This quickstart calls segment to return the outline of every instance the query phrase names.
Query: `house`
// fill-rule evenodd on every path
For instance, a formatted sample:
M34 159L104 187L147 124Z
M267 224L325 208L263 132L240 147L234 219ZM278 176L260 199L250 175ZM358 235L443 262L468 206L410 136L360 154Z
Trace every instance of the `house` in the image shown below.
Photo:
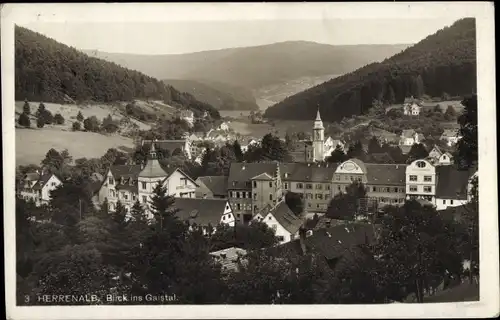
M415 144L421 143L425 138L422 134L418 134L415 130L411 129L406 129L408 130L403 130L400 137L400 141L399 143L400 145L411 146Z
M336 146L340 147L341 150L345 152L346 151L345 148L346 144L345 141L338 139L333 139L330 137L329 137L325 140L324 145L324 158L326 158L331 155L331 153L338 147Z
M229 129L229 122L223 122L219 125L218 129L224 131L228 131Z
M438 161L438 165L449 165L453 164L453 155L449 152L445 152L439 157Z
M347 187L355 181L358 181L366 184L367 180L367 169L364 162L358 159L353 158L345 161L337 166L334 172L334 177L332 187L332 197L340 193L346 193Z
M393 145L397 145L399 143L400 137L396 134L383 129L378 128L371 126L370 125L369 136L375 136L379 142L380 144L385 143Z
M387 205L404 205L406 194L406 164L366 164L366 165L367 175L366 183L367 193L367 197L374 200L376 205L376 208L381 208Z
M230 167L227 187L230 202L236 215L236 221L242 223L247 223L253 218L254 214L258 212L267 205L274 205L283 197L281 177L279 172L280 168L277 162L245 163L233 162Z
M295 215L286 204L284 200L279 202L279 203L272 207L263 209L260 213L255 216L254 220L265 223L268 227L275 231L275 234L281 244L294 240L299 236L299 230L304 222L303 220Z
M434 204L435 203L436 187L436 168L430 161L421 159L414 161L406 167L406 199L424 199Z
M337 165L328 163L324 165L309 163L280 163L280 171L283 188L283 192L292 192L300 194L303 198L305 210L309 213L316 213L321 214L325 213L333 194L332 188L332 182Z
M235 247L231 247L229 248L208 253L214 258L216 262L220 263L223 272L235 272L239 271L239 262L245 263L245 258L247 251L241 248Z
M408 98L406 98L403 105L403 109L404 115L413 116L419 116L421 111L421 102L416 99L412 97Z
M190 148L191 143L189 139L184 139L180 140L154 140L155 149L162 152L166 152L170 155L184 154L186 158L190 160L192 158L191 151L191 146ZM153 141L151 140L143 140L141 145L151 145Z
M111 166L107 173L98 193L99 203L103 203L106 198L108 201L110 210L114 210L118 201L122 203L128 212L138 199L143 206L151 219L149 204L155 187L159 182L165 188L168 196L194 198L197 185L194 180L181 170L173 167L161 165L157 158L155 144L153 144L149 153L148 159L145 166L139 165L119 165Z
M195 181L198 186L196 189L195 194L197 198L219 198L223 199L227 198L228 178L227 176L201 176Z
M62 180L54 174L50 173L45 173L33 172L25 175L24 178L19 187L19 194L22 198L26 200L30 200L34 201L36 206L39 206L44 204L48 204L51 198L50 193L62 184Z
M459 131L455 129L445 129L442 134L440 138L440 140L442 140L446 141L447 145L451 147L452 146L456 144L462 137L459 135Z
M210 199L188 198L176 198L174 205L176 209L176 216L182 221L189 224L191 230L198 228L200 228L204 235L210 234L216 231L217 226L221 224L225 224L234 228L235 222L235 218L229 201L225 199Z
M467 170L459 170L451 166L438 166L436 169L436 187L435 204L437 210L444 210L450 207L460 206L469 202L469 185L471 184L472 172Z

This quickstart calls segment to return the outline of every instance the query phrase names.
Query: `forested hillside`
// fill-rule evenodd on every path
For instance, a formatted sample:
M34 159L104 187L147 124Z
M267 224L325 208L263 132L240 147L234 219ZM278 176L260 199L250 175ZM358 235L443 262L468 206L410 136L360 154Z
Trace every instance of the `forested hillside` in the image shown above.
M195 97L196 99L207 103L219 110L257 110L258 106L251 91L241 87L231 86L225 84L212 82L206 82L190 80L177 80L169 79L163 81L181 91L189 93Z
M345 117L364 113L371 107L374 100L380 100L388 104L404 102L405 97L415 96L419 97L425 94L432 96L440 96L446 94L454 96L469 94L476 91L476 35L474 18L466 18L455 22L452 26L445 28L426 38L415 45L379 63L373 63L354 71L314 87L288 98L266 110L265 116L269 118L294 119L313 119L319 106L324 120L337 121Z
M316 76L332 74L342 74L356 69L371 62L380 61L395 54L407 48L408 44L382 45L331 45L305 41L288 41L279 43L249 47L231 48L183 54L153 55L146 55L111 53L95 51L88 51L89 55L112 61L126 67L141 71L151 76L161 79L175 79L211 81L252 89L257 89L267 85L281 83L285 81L307 76Z
M129 101L135 99L158 99L170 104L192 109L197 114L208 111L213 118L219 118L219 112L208 104L199 101L189 94L180 92L174 88L158 80L139 72L121 67L114 63L91 57L73 48L25 28L16 26L15 31L15 92L16 100L29 100L61 103L71 101L91 101L100 102Z

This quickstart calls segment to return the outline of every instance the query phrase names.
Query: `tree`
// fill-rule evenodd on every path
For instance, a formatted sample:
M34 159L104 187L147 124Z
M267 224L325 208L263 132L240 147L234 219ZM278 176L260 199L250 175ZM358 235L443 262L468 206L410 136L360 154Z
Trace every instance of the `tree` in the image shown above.
M37 127L39 128L43 128L45 124L45 122L43 118L44 117L38 116L37 119Z
M239 162L243 161L244 156L241 147L240 142L239 144L238 140L235 140L233 144L233 151L237 161Z
M157 183L153 191L153 195L151 198L150 203L151 211L155 220L158 225L160 231L171 222L176 219L175 215L176 211L173 207L175 202L175 198L166 194L166 189L161 183Z
M118 124L112 118L110 114L108 114L108 116L103 120L102 125L102 130L106 131L104 132L112 133L116 132L119 128Z
M36 112L36 116L38 117L42 115L43 115L43 114L46 110L46 108L44 104L42 103L44 102L40 102L39 106Z
M87 215L91 215L95 212L95 208L91 198L91 194L87 187L87 182L80 178L66 181L55 189L49 193L51 198L49 205L52 212L52 222L68 226L74 226L79 221L83 220Z
M418 144L413 144L408 154L407 164L408 163L410 163L416 160L423 159L427 157L429 153L425 147L422 143L416 143Z
M31 126L31 122L28 115L27 114L23 112L19 117L18 121L19 125L23 126L24 127L29 127Z
M73 122L72 126L72 130L75 131L80 131L81 129L81 123L79 122Z
M24 102L23 109L23 114L25 114L29 116L31 113L31 108L29 103L26 99Z
M212 234L210 238L210 250L215 251L220 250L234 246L248 250L267 248L272 246L278 244L278 240L275 235L275 232L264 223L255 221L252 221L252 223L248 225L237 224L233 227L224 224L217 226L215 233Z
M469 168L477 164L478 158L478 139L477 124L478 120L477 111L477 96L475 95L465 98L462 102L465 108L462 114L458 117L457 122L460 124L459 135L463 137L458 141L454 155L455 161L458 167L462 169Z
M98 212L97 213L99 218L104 219L105 219L109 218L110 214L109 207L109 202L107 196L101 204Z
M361 160L362 160L365 158L365 154L366 155L362 144L360 140L357 141L349 147L347 154L347 157L351 159L352 158L357 158Z
M287 192L285 195L285 202L286 204L290 209L297 217L301 217L304 212L304 205L302 197L300 194L293 192Z
M128 155L125 153L118 150L114 148L109 148L106 152L100 159L102 167L106 170L111 166L116 165L123 165L127 163L128 159Z
M111 217L114 222L118 225L120 226L125 224L127 212L126 208L123 205L120 200L118 200L116 206L115 210L111 213Z
M83 122L84 128L86 131L97 132L99 129L99 123L98 119L94 116L90 116L92 117L86 118Z
M64 124L65 120L63 116L59 113L57 113L54 117L54 122L58 125L60 125Z
M340 193L334 196L334 197L330 202L327 211L326 216L330 218L344 220L354 220L356 216L361 213L361 209L362 199L366 199L366 189L362 182L355 181L347 187L345 193Z
M332 163L341 163L347 160L348 158L346 154L344 153L343 148L339 145L337 145L334 151L333 150L330 157L327 157L326 161Z
M374 254L377 258L378 268L374 268L374 274L384 293L388 298L401 301L411 293L415 293L418 302L423 302L423 292L430 287L437 287L442 281L446 272L459 276L462 268L460 256L454 238L458 236L450 230L451 225L444 221L431 205L422 205L414 200L409 200L401 207L387 207L381 220L382 228L378 242L374 248Z
M284 142L281 141L278 137L271 134L266 134L262 139L261 144L262 156L262 160L272 160L277 161L284 162L290 159L290 156Z
M46 154L45 158L41 161L41 166L45 168L50 172L55 173L59 173L63 167L64 163L64 159L62 155L56 150L52 147Z
M395 96L394 90L392 86L390 85L388 85L386 94L385 99L388 104L394 104L396 99Z
M381 152L381 148L380 144L378 140L374 135L370 140L368 144L368 153L370 154L379 153Z
M451 105L450 104L447 108L445 113L444 116L446 120L452 120L456 118L456 112L453 106Z
M77 116L76 119L80 122L82 122L84 120L84 116L82 115L81 111L79 111Z

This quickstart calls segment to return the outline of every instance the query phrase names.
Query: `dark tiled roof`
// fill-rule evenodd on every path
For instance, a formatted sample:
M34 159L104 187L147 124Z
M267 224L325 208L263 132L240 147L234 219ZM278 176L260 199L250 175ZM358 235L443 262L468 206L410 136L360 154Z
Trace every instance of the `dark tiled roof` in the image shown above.
M262 173L252 178L252 180L257 180L272 181L273 179L274 178L269 175L270 174L264 173Z
M127 178L132 178L136 179L138 176L141 170L141 165L115 165L110 167L111 172L114 178L118 179L122 177Z
M374 185L396 185L405 186L406 182L406 174L405 176L406 168L406 164L366 164L367 170L367 184Z
M289 208L284 201L281 201L271 212L274 217L280 224L285 229L292 234L295 234L303 224L303 220L297 217Z
M313 231L313 234L305 239L306 246L311 250L320 254L329 259L339 258L344 254L345 250L355 246L374 243L376 239L376 235L375 230L379 227L375 225L359 223L351 223Z
M245 184L251 181L252 178L262 173L266 173L271 176L275 176L277 169L277 162L246 163L232 162L230 168L229 172L228 185L228 189L246 189L250 188Z
M53 175L52 173L45 173L39 178L37 182L33 187L34 190L41 190L43 187Z
M129 184L119 184L115 186L116 190L124 190L129 191L133 193L138 193L138 185L136 184L131 185Z
M225 207L228 202L224 199L212 199L190 198L175 198L174 207L180 210L175 215L181 220L196 224L199 226L208 226L209 224L213 227L216 227L220 222L225 209Z
M228 178L227 176L200 176L202 177L198 177L199 181L203 183L215 196L227 196Z
M282 180L287 181L301 181L308 182L306 181L317 182L331 182L337 166L336 164L328 164L328 167L324 166L318 167L318 164L296 163L280 163L280 171ZM287 173L287 176L284 175Z
M139 174L140 177L153 178L161 177L165 177L169 175L169 173L164 170L163 166L161 166L158 160L154 159L148 159L145 166L141 171Z
M320 218L317 224L314 229L315 230L317 230L326 228L333 227L340 225L343 225L350 222L346 220L334 219L328 218L323 216L323 217Z
M390 155L386 152L384 153L374 153L370 154L370 157L375 161L378 163L393 163L394 161Z
M472 175L469 171L463 170L465 171L458 170L453 166L440 166L436 167L436 177L437 181L436 192L436 198L450 199L465 200L467 199L467 190L469 179Z

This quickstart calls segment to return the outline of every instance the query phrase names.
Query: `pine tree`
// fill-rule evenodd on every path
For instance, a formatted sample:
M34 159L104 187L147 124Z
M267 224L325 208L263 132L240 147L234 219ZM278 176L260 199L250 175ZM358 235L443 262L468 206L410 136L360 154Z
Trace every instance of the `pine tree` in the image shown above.
M340 163L345 161L346 159L347 161L347 156L340 145L337 145L335 149L331 154L331 156L326 159L327 162L334 163Z
M80 131L81 129L81 123L79 122L74 122L72 125L72 130L75 131Z
M27 115L30 115L31 114L31 110L29 102L26 99L24 102L23 109L23 113Z
M240 142L239 144L238 140L235 140L232 147L233 147L233 151L237 161L240 162L242 161L244 156L241 147Z
M24 127L29 127L31 126L31 122L28 115L27 114L23 112L19 117L18 121L19 125L23 126Z
M45 124L45 119L44 121L43 116L38 116L37 119L37 127L39 128L43 128Z
M60 125L64 124L65 120L63 116L59 113L57 113L54 117L54 122L59 125Z
M121 202L122 201L118 201L115 209L112 213L112 218L117 224L121 225L125 223L125 220L127 212L126 209Z
M80 122L82 122L84 120L84 116L82 115L81 111L79 111L77 116L76 119Z
M154 217L156 222L159 223L159 231L163 230L164 226L168 225L168 222L175 219L175 212L173 209L173 205L176 200L172 197L167 195L165 186L164 188L161 183L157 183L153 191L153 195L150 202L151 207L151 211Z
M147 220L144 209L140 203L139 200L136 200L131 210L131 217L133 222L136 223L142 223L147 224Z
M102 203L98 212L97 211L99 218L104 219L110 218L109 217L109 202L107 196Z

